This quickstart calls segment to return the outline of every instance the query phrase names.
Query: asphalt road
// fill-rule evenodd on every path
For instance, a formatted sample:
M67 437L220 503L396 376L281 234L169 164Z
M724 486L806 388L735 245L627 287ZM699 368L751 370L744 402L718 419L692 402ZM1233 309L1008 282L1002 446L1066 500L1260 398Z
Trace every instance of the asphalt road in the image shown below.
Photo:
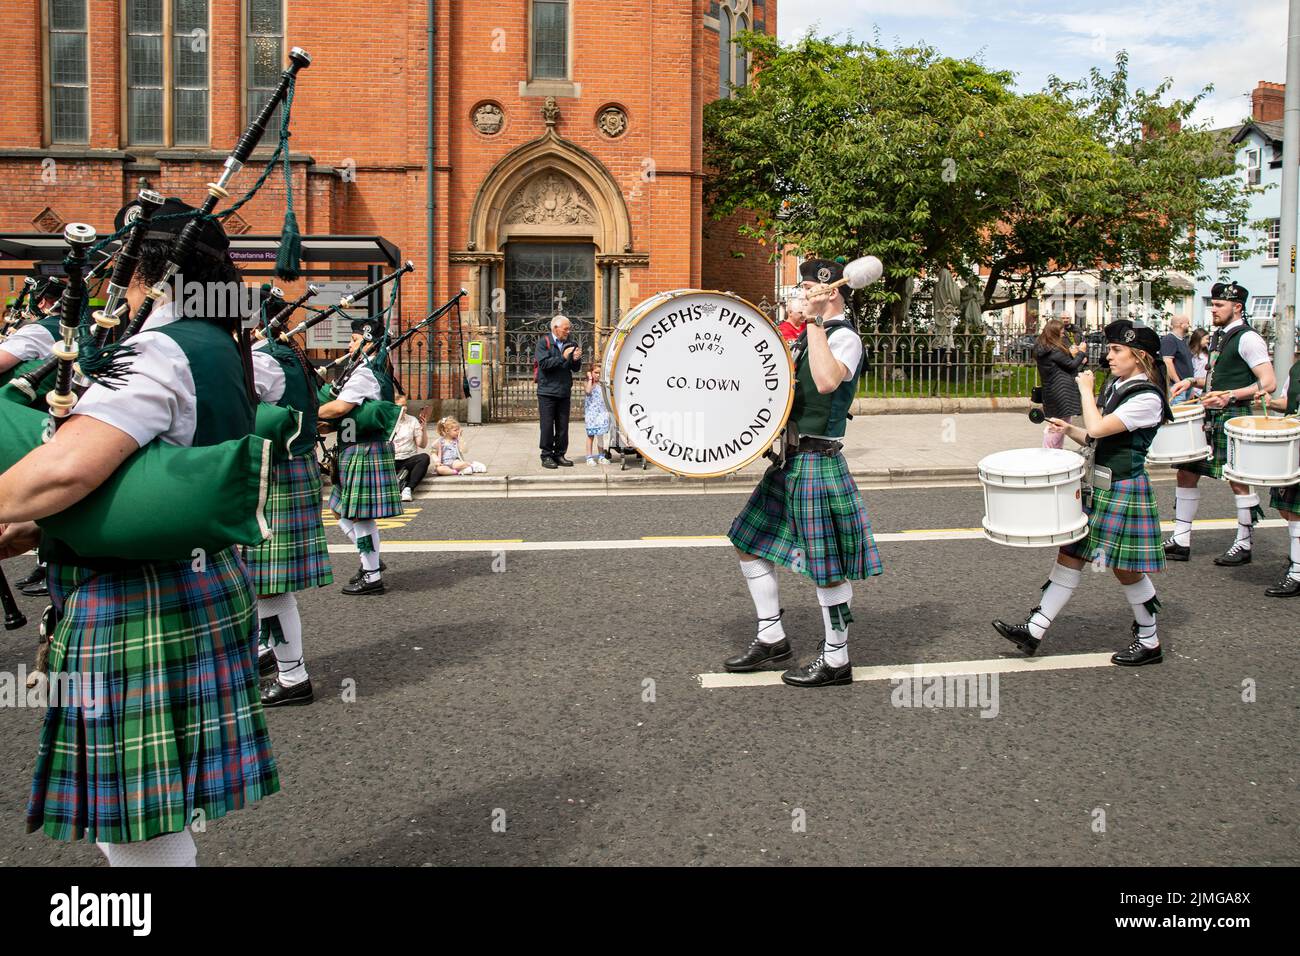
M389 593L381 598L346 598L331 586L301 599L316 704L268 713L283 791L220 821L198 836L201 865L711 864L1295 864L1300 861L1296 756L1298 603L1263 597L1285 563L1285 531L1261 530L1255 564L1236 570L1216 569L1210 559L1232 540L1231 530L1197 531L1193 561L1159 576L1166 662L1134 670L1108 666L999 675L994 717L976 707L898 707L888 679L818 690L768 686L705 689L698 680L753 635L753 611L731 552L723 547L589 549L582 541L724 534L743 496L416 501L413 513L386 530ZM857 586L850 639L854 665L904 665L1017 657L988 624L993 617L1025 614L1052 561L1050 550L1016 550L977 540L907 540L882 543L886 574ZM99 863L95 849L23 834L23 813L41 713L21 708L0 710L0 865ZM1039 655L1106 653L1127 644L1131 618L1121 591L1109 574L1089 575ZM982 512L979 488L869 491L868 504L877 532L977 526ZM822 627L811 584L782 571L786 625L801 658L814 652ZM443 539L573 541L572 550L401 553L400 543ZM0 633L0 670L29 662L30 636ZM1230 493L1215 484L1207 493L1202 518L1231 517ZM336 553L336 576L350 575L356 559ZM1165 515L1172 507L1172 484L1159 484ZM1243 701L1243 681L1253 682L1255 700Z

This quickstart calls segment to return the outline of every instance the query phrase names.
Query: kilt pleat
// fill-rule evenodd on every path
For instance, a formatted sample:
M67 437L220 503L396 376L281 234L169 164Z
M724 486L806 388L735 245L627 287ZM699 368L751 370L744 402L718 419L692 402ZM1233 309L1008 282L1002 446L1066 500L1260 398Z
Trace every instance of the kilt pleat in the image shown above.
M1300 483L1282 487L1274 487L1270 489L1270 505L1276 510L1283 510L1295 513L1300 513Z
M266 516L272 532L271 537L258 546L244 549L243 555L257 595L274 595L328 585L334 580L321 514L321 476L314 453L279 461L274 467L266 509Z
M785 469L769 468L730 528L729 539L738 549L787 567L812 579L820 587L846 580L864 579L884 571L863 500L842 455L806 453L793 456Z
M362 520L392 517L403 514L400 486L397 477L392 443L385 441L354 443L343 450L339 459L340 484L331 489L329 507L344 518Z
M61 840L86 839L111 843L137 842L184 829L200 814L213 820L280 789L260 700L256 659L258 627L252 584L238 555L229 549L209 558L203 571L195 571L188 562L152 562L127 571L102 573L52 564L49 569L51 600L60 615L50 646L49 671L52 681L64 674L95 675L93 698L53 701L44 718L27 815L28 828Z
M1156 500L1148 475L1144 472L1132 478L1114 481L1110 490L1093 490L1091 503L1087 509L1089 520L1087 536L1061 550L1084 561L1099 562L1107 568L1150 573L1164 570L1165 559Z

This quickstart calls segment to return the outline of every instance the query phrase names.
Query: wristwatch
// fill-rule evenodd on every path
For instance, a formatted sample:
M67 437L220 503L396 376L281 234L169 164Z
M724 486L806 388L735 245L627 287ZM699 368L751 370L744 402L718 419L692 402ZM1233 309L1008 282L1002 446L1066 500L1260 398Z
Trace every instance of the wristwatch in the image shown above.
M812 317L811 321L818 327L824 327L824 316L819 314Z

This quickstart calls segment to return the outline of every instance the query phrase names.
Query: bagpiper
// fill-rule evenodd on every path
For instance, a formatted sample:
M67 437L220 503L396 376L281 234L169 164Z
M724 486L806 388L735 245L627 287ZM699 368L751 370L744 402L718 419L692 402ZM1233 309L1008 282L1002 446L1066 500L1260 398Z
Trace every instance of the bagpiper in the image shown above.
M1211 450L1209 459L1178 465L1174 534L1163 544L1167 559L1186 562L1191 557L1190 533L1201 500L1200 477L1222 478L1227 456L1227 420L1246 413L1257 396L1272 392L1277 384L1265 341L1245 321L1244 314L1249 292L1237 283L1215 283L1211 290L1212 323L1217 330L1212 341L1205 395L1200 401L1206 410L1205 425ZM1236 539L1225 553L1215 558L1215 565L1231 567L1250 563L1252 553L1253 526L1262 515L1259 496L1246 484L1230 481L1236 504L1238 523ZM1174 384L1170 396L1176 398L1194 384L1189 378Z
M850 684L852 679L848 648L852 582L883 572L864 502L840 451L865 354L858 331L845 316L845 302L839 289L822 288L843 278L843 264L827 259L810 259L800 264L800 277L807 301L807 324L791 348L795 363L795 393L784 440L788 453L767 470L728 532L758 616L757 634L742 652L724 662L726 671L745 672L790 659L794 653L783 628L776 565L788 567L814 581L825 633L818 654L807 663L787 670L781 679L791 686L810 687Z

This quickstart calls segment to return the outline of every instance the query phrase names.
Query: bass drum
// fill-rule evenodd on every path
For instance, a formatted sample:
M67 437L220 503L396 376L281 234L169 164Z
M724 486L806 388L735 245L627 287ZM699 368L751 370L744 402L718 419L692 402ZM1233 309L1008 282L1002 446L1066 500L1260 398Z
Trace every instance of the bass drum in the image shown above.
M758 459L782 433L793 402L794 368L789 350L774 323L756 306L730 293L686 289L660 293L635 306L623 318L606 345L601 365L608 403L620 432L646 460L680 477L701 479L729 475Z

